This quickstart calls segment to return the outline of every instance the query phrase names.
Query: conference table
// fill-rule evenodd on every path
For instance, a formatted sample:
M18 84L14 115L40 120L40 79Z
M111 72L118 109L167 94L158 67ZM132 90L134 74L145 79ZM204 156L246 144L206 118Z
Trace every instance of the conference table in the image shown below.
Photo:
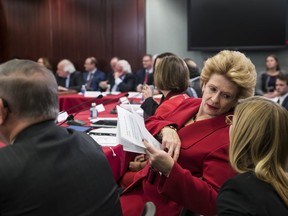
M92 102L95 102L97 104L109 105L112 104L116 105L119 101L120 98L123 97L128 94L127 92L125 93L106 94L104 93L102 94L100 93L93 97L87 97L81 94L77 94L77 93L73 94L59 95L59 111L67 111L68 114L77 112L82 111L88 110L91 105ZM103 95L103 97L99 98L98 99L99 95ZM105 114L110 114L106 112L105 112Z
M103 104L105 109L103 112L99 112L98 117L117 117L117 114L109 112L113 109L119 104L119 99L124 96L127 96L127 93L120 93L118 94L108 95L101 98L93 97L85 97L82 95L77 94L73 94L59 95L59 108L60 112L66 111L70 114L74 114L74 119L81 120L87 123L82 126L90 126L89 113L89 108L92 102L96 102L98 104ZM102 146L103 151L107 158L112 170L115 180L118 181L120 180L122 176L128 168L129 162L134 160L136 153L128 152L124 151L121 144L117 144L112 146ZM57 124L67 128L69 125L66 123L62 124L61 122ZM0 142L0 147L5 147L4 143ZM128 100L135 100L135 98L133 97Z
M82 126L90 126L89 113L89 108L93 100L98 105L102 103L106 111L99 112L98 117L117 117L117 114L109 112L115 108L118 103L119 105L119 99L122 97L127 96L127 93L120 93L116 95L110 95L104 96L100 99L96 97L85 97L81 95L76 94L64 95L59 96L59 110L64 111L68 110L68 114L74 114L74 119L81 120L87 123ZM129 162L134 160L136 153L128 152L124 151L122 145L119 144L111 146L102 146L103 151L107 158L111 167L115 180L118 181L120 180L122 176L128 168ZM61 126L65 127L70 126L65 123ZM135 98L131 97L133 98L129 100L135 100Z

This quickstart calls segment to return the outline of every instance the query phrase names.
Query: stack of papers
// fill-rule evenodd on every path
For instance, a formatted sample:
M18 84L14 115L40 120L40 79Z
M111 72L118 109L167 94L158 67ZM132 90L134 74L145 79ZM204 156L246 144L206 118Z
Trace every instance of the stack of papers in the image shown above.
M117 106L118 118L117 130L117 134L116 139L117 143L122 144L125 151L128 151L138 153L145 153L145 147L142 140L145 139L151 144L157 148L160 149L160 144L150 133L146 128L144 123L144 119L140 115L135 112L130 112L127 110L119 106Z
M99 145L104 146L114 146L118 145L117 141L116 140L116 135L117 129L115 128L98 128L90 131L89 134Z

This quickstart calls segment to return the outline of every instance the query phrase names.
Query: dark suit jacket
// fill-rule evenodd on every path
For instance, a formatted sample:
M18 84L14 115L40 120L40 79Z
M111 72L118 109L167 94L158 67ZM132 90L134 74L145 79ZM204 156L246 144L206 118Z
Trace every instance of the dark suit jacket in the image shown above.
M136 79L134 75L135 74L129 73L124 77L123 82L120 83L117 90L118 91L122 92L135 91L136 87ZM109 79L108 82L110 85L111 86L110 89L112 89L115 84L115 81L114 76L109 76L108 79Z
M116 185L108 162L101 148L92 138L85 134L77 132L57 126L53 121L47 121L33 125L23 130L17 137L14 144L8 146L0 149L0 216L10 215L49 216L67 216L122 215Z
M81 89L83 82L83 77L82 72L76 71L70 75L70 78L69 85L68 89L75 90L79 92ZM56 74L56 80L59 86L65 87L66 78L60 77Z
M136 73L137 86L139 84L143 84L145 79L145 75L146 71L145 68L143 68L139 70ZM149 85L154 85L154 80L153 73L152 73L148 75L148 79L146 84Z
M248 173L241 174L227 181L220 190L218 195L217 202L218 216L223 216L239 215L247 216L245 215L262 216L280 216L288 215L288 209L287 207L271 185L256 178L256 176L251 172L246 172Z
M100 91L99 84L99 82L106 80L106 74L102 71L97 69L93 75L93 76L92 80L90 84L90 89L89 87L85 90L96 91ZM83 84L86 84L87 83L87 79L89 72L85 72L84 74L83 72Z
M288 110L288 95L284 100L282 104L280 104Z
M191 86L196 92L198 97L201 98L202 96L202 89L200 83L200 76L196 77L192 79L191 80Z

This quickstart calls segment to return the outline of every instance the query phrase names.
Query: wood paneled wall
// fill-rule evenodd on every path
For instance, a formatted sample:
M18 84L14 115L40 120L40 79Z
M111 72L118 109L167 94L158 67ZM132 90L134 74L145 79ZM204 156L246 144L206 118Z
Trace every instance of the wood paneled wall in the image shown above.
M112 56L116 56L129 61L132 67L133 71L141 67L143 54L145 54L146 47L145 30L145 0L0 0L0 44L1 48L0 61L5 61L14 57L31 59L36 61L39 57L44 56L50 58L55 70L58 62L64 58L70 59L75 65L78 70L83 71L83 64L86 57L93 56L97 58L99 63L98 67L105 71L109 70L109 62Z

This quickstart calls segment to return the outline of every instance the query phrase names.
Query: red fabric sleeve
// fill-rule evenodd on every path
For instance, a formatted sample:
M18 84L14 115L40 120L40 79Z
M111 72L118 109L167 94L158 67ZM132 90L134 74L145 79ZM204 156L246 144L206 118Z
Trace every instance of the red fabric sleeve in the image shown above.
M226 145L219 148L212 152L207 156L203 162L203 177L201 178L193 176L189 170L182 168L176 161L168 178L162 176L158 189L160 193L168 197L193 212L202 214L207 215L211 215L216 214L216 199L220 188L225 181L231 177L235 175L235 173L232 169L227 160L227 147Z

